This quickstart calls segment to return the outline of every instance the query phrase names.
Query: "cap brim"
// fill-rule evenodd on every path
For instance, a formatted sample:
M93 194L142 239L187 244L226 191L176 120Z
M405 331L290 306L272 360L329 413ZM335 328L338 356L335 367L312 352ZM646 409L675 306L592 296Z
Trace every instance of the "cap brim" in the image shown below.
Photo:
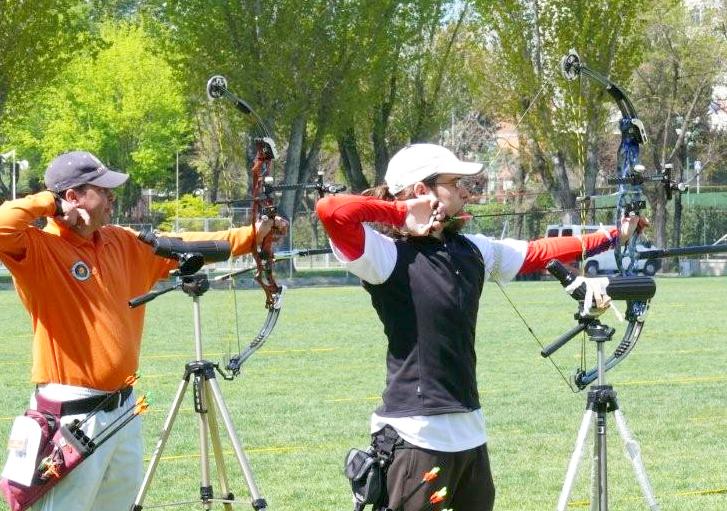
M478 174L483 171L483 163L473 162L458 161L455 165L449 164L444 168L436 172L437 175L449 175L470 176Z
M122 185L128 180L129 176L128 174L118 172L106 169L107 171L86 183L103 188L115 188Z

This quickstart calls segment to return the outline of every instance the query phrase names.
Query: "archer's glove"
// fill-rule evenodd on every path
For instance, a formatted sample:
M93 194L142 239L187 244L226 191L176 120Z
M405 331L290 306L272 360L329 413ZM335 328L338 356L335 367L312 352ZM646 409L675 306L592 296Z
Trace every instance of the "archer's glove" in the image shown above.
M581 312L581 316L598 316L607 310L611 304L611 299L606 292L609 281L608 277L586 278L588 277L578 276L564 289L571 295L584 284L585 288L585 296L583 302L583 308Z

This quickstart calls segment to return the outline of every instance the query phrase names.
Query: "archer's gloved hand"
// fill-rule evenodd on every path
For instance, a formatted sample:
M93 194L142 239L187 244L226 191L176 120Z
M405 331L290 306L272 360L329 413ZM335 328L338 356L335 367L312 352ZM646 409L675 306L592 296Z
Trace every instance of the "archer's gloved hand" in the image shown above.
M573 294L576 289L580 288L581 284L585 286L585 296L583 302L583 309L580 316L585 316L589 315L598 316L607 310L611 305L611 299L606 292L606 290L610 280L606 277L589 278L581 276L577 276L565 289L569 294Z

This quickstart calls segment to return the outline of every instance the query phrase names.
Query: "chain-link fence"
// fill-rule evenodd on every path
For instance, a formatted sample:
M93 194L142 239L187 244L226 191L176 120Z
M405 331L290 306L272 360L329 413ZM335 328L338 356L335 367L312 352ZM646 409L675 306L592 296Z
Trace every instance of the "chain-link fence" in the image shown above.
M468 207L474 217L465 226L464 231L470 233L480 233L497 238L506 237L531 240L545 236L548 226L568 223L568 216L562 212L545 212L551 204L541 204L536 211L517 213L513 204L492 203ZM681 246L712 244L727 234L727 193L716 194L702 194L701 198L687 197L682 201ZM277 274L283 278L341 277L353 278L331 253L279 261L276 267ZM278 241L275 250L329 248L328 237L313 211L306 211L299 214L293 219L288 236ZM225 230L235 226L249 225L251 217L251 208L228 208L223 212L228 216L216 218L181 218L171 221L178 232ZM570 223L579 223L612 225L614 221L614 210L599 204L594 216L583 219L578 212L571 212ZM248 255L233 258L229 261L212 265L208 269L214 273L232 271L254 266L253 256ZM673 245L674 218L674 206L672 202L667 205L667 246ZM128 226L138 230L149 228L151 224L136 224Z

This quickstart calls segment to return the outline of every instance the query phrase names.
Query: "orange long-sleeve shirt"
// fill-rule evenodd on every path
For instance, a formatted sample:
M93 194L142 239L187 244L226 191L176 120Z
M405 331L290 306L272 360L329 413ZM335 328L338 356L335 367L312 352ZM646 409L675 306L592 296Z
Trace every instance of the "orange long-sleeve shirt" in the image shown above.
M48 191L23 198L6 202L0 206L0 259L12 274L16 289L31 318L33 333L33 361L31 378L34 383L60 383L110 391L119 388L127 377L135 373L138 367L145 306L129 309L128 300L144 293L176 267L176 262L155 256L151 247L138 240L134 231L116 226L106 226L95 232L92 240L83 238L63 224L50 219L42 231L30 223L43 216L52 217L55 212L54 196ZM252 230L249 226L220 232L185 233L180 236L186 240L229 240L234 255L250 252L253 245Z

